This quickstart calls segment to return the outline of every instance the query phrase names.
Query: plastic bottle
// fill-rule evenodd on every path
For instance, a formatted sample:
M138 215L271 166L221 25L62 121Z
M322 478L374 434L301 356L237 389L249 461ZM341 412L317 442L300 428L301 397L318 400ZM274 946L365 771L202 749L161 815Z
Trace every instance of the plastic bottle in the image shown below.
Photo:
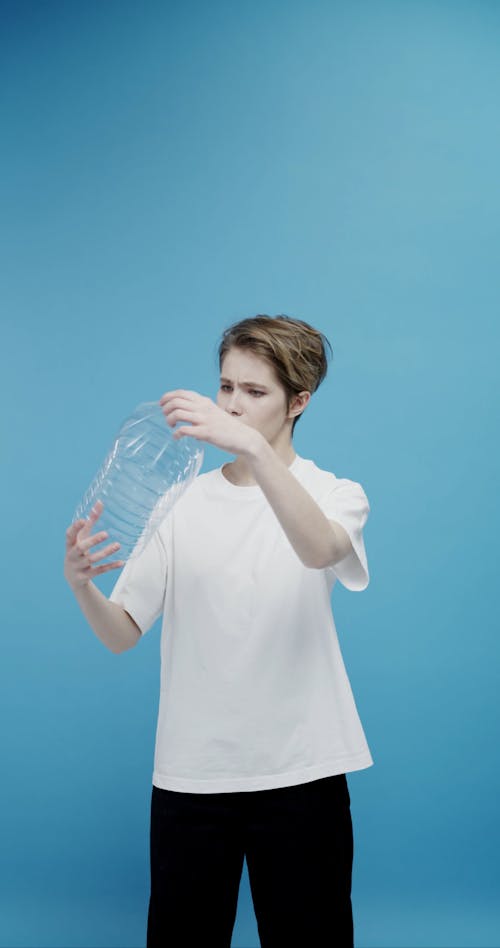
M166 515L198 474L205 453L197 440L187 437L173 440L175 428L169 427L158 401L140 403L129 418L124 421L109 452L75 512L72 522L88 516L96 501L101 500L104 507L98 522L99 529L107 532L108 536L102 543L119 542L118 557L125 562L137 556L144 548Z

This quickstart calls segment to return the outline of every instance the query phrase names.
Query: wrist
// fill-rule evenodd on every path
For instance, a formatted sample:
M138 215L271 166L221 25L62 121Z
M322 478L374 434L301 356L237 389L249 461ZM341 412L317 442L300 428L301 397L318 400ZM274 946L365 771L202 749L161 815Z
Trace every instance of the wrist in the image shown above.
M269 448L269 445L266 439L259 431L255 430L253 433L248 450L245 453L246 458L250 465L254 462L258 462Z

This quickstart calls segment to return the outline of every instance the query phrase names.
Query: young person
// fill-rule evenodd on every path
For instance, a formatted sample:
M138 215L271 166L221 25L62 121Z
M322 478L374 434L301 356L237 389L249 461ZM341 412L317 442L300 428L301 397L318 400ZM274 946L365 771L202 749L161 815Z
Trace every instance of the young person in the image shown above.
M331 607L331 592L336 579L353 592L363 590L370 583L363 534L370 507L360 483L337 476L294 452L293 429L328 371L324 335L302 320L261 315L236 322L225 330L218 350L221 379L216 403L196 392L176 389L160 399L167 424L178 426L173 437L195 437L235 454L235 460L198 476L176 503L139 557L127 562L107 601L90 579L121 562L94 568L94 564L114 550L112 545L93 555L90 549L104 537L90 533L103 507L67 531L66 575L95 633L116 653L134 646L162 614L160 692L151 801L150 832L151 885L146 948L205 945L230 948L243 863L246 858L261 948L328 945L352 948L354 931L351 900L353 833L346 773L373 765L342 657Z

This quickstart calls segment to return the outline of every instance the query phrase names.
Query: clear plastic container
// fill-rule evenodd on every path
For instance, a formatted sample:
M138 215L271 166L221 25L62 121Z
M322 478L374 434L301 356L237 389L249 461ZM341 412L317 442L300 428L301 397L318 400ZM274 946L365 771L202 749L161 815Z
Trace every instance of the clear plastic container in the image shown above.
M124 421L109 452L75 512L72 522L88 517L97 499L105 505L98 521L98 531L105 530L109 535L102 543L119 542L121 547L114 555L125 562L139 555L169 511L197 475L203 462L204 452L198 441L187 436L173 440L175 429L169 425L158 401L140 403L129 418Z

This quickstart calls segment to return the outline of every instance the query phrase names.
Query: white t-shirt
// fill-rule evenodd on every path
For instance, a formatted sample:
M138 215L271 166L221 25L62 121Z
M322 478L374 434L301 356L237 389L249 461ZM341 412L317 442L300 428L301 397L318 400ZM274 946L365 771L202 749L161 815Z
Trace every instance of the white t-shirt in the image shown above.
M162 613L160 695L152 784L160 788L199 793L251 791L297 785L331 775L366 768L373 764L343 661L331 608L331 591L337 578L350 590L361 591L368 585L369 575L362 531L371 507L361 485L318 468L313 461L296 455L289 469L329 518L338 521L348 533L355 551L334 566L323 569L307 568L298 557L260 486L237 486L228 481L219 467L196 477L172 508L139 557L126 562L109 598L128 611L144 635Z

